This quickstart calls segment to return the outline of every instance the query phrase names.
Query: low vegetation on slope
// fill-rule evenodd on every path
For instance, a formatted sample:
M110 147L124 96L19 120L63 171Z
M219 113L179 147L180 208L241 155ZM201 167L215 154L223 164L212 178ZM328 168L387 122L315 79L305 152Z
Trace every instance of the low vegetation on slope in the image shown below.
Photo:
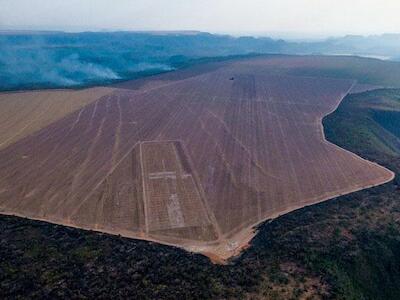
M355 79L360 83L378 85L388 87L399 87L400 73L397 71L400 66L398 62L378 60L360 57L342 56L334 56L327 60L327 56L311 56L310 59L314 61L315 65L304 66L300 65L289 72L295 75L336 78L344 78Z
M336 112L325 119L324 123L326 134L331 141L349 150L371 158L372 160L379 161L386 157L381 155L382 151L389 157L395 157L400 154L400 90L392 89L382 89L348 96L342 103Z
M247 251L227 265L214 265L200 255L194 255L178 249L141 241L132 240L11 217L0 217L0 297L4 299L22 297L53 298L88 298L125 297L171 299L233 298L308 299L330 298L341 299L400 299L400 271L400 192L398 184L393 182L383 186L355 193L290 213L260 226L258 234ZM395 146L396 136L391 128L400 118L395 112L400 110L400 92L396 90L381 90L347 97L338 110L323 121L328 139L364 157L378 162L400 174L400 156ZM389 111L393 112L390 120L380 118L380 113Z

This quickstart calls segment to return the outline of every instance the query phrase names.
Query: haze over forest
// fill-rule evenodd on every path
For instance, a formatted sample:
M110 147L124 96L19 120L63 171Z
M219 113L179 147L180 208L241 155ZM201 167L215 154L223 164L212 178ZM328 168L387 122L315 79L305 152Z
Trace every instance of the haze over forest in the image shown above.
M357 36L353 35L316 41L289 41L264 37L219 35L194 31L186 32L93 32L71 33L47 31L2 31L0 35L0 90L27 89L49 87L70 87L96 84L141 77L146 75L169 71L197 62L206 58L237 55L262 54L314 54L355 55L394 60L400 60L400 34L390 34L367 36Z
M36 0L33 10L31 0L2 0L0 13L0 90L26 89L49 87L66 87L88 85L135 78L150 74L173 70L192 63L200 58L255 54L324 54L369 56L382 59L400 60L400 37L397 33L400 27L398 15L400 5L399 1L356 0L349 5L346 1L291 0L273 1L250 0L190 1L173 0L137 1L120 0L117 5L108 0L66 1Z

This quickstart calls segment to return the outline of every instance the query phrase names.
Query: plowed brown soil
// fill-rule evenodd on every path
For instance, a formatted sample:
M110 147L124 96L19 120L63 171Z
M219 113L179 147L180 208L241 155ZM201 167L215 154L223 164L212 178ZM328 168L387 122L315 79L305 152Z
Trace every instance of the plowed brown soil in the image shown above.
M30 134L60 119L68 114L77 110L107 94L111 93L112 88L100 88L102 87L75 91L63 90L58 90L23 92L11 93L0 93L0 149L5 147Z
M224 258L237 254L253 235L252 226L262 221L301 207L329 199L336 196L383 183L394 179L391 171L365 160L326 141L321 122L323 117L333 111L354 85L353 80L346 80L282 75L271 71L278 62L258 58L224 63L194 72L171 73L144 80L141 84L125 83L97 100L45 127L38 126L10 145L9 137L0 136L0 143L5 141L8 146L0 150L0 211L62 224L177 245L193 251L209 253ZM13 101L4 94L0 105ZM14 116L1 114L0 123ZM15 134L19 130L10 128Z

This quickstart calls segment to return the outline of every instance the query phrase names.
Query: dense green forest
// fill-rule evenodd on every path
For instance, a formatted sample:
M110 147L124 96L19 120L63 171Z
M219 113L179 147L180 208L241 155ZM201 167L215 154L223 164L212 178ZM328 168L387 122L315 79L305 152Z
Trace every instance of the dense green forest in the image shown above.
M308 55L312 54L373 55L380 55L393 59L397 58L400 48L399 35L387 35L364 37L350 36L315 42L277 40L266 37L255 37L249 36L239 37L201 32L76 32L73 33L45 31L0 31L0 91L68 87L81 87L99 84L106 84L175 70L208 58L257 54L285 54ZM387 86L397 86L400 64L395 62L369 59L361 59L346 58L344 63L336 61L329 67L299 70L303 72L316 75L323 74L335 77L354 78L371 83L381 84Z
M204 256L157 244L60 226L8 216L0 216L0 299L35 298L45 299L72 298L108 298L157 299L327 299L400 299L400 193L398 177L395 181L382 186L346 195L323 203L306 207L260 225L249 249L226 265L214 265ZM379 163L400 174L400 139L397 125L400 120L400 90L387 89L347 96L336 112L325 118L324 123L327 139L364 157Z

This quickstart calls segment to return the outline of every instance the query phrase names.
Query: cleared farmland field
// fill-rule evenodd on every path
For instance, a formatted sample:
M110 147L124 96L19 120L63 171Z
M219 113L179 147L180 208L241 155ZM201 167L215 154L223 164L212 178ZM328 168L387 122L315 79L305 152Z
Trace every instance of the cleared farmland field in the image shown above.
M252 227L262 221L301 207L392 180L394 175L391 171L359 157L330 143L325 140L321 121L324 116L335 110L342 99L356 85L354 80L289 74L277 68L298 66L300 58L249 59L219 63L210 68L199 68L160 75L137 82L120 84L113 91L56 121L31 133L0 150L0 212L62 224L181 246L193 251L208 253L225 258L234 255L253 235ZM308 64L305 57L302 66Z
M111 93L112 88L103 88L101 87L82 90L71 91L65 90L34 91L30 92L8 93L0 93L0 149L5 147L26 136L75 111L107 94Z

